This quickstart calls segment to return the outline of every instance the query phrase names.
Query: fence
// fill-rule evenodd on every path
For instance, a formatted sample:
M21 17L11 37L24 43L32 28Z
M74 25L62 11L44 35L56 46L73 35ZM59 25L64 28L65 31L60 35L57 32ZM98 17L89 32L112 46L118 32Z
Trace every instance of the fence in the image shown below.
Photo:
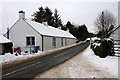
M113 43L113 50L114 54L120 54L120 40L114 40Z

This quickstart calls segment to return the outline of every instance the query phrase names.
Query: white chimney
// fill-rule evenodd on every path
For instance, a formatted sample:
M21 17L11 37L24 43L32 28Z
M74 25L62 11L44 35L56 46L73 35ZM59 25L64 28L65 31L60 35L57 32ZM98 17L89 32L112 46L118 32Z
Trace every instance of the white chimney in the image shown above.
M21 10L20 12L19 10L19 19L25 19L25 12Z

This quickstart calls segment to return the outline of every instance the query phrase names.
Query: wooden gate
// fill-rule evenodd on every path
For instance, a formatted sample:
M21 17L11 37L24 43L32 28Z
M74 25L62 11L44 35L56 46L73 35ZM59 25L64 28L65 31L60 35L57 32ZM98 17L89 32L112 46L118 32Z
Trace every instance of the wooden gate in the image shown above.
M116 54L120 55L120 40L114 40L113 43L113 51L116 56Z

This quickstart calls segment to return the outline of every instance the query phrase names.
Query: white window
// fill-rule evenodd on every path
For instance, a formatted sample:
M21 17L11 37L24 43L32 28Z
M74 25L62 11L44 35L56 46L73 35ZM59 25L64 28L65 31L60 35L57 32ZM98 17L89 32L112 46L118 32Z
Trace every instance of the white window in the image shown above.
M61 38L61 46L63 46L63 38Z
M26 37L26 44L27 46L31 45L35 45L35 37L33 36L28 36L30 37Z
M53 47L56 47L56 38L54 36L52 39L52 43Z

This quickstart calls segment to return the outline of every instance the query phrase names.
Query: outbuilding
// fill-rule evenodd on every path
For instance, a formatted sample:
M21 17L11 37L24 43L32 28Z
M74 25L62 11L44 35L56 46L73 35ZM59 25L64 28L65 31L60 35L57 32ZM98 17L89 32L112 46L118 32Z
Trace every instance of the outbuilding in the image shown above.
M12 52L12 45L13 47L12 41L11 41L2 35L0 33L0 55L6 53L10 52L11 54Z
M25 19L25 12L23 11L19 11L19 18L15 24L10 28L9 33L9 39L13 42L14 48L20 47L22 51L26 49L28 49L32 46L30 45L35 46L40 47L38 48L42 51L51 50L49 49L59 48L61 47L70 45L75 43L76 41L75 37L71 34L69 32L58 29L53 27L46 24L46 22L42 23L35 22L27 19Z

